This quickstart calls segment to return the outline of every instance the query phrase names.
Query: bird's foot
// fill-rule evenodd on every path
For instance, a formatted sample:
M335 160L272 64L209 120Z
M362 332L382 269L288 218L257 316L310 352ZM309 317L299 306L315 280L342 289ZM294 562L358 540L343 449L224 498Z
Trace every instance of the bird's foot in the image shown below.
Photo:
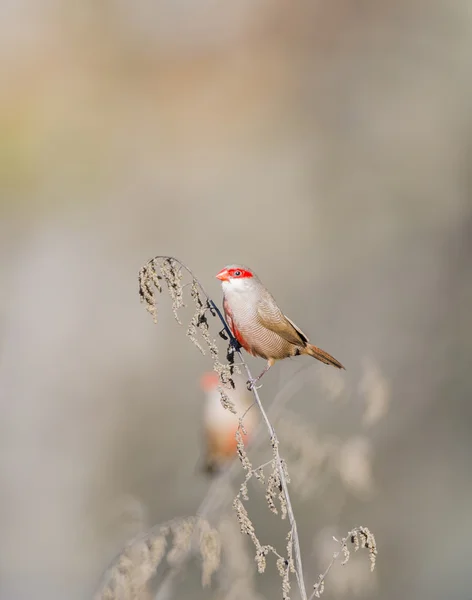
M250 391L260 389L262 386L262 384L258 386L254 385L258 382L259 378L254 378L256 379L249 379L247 382L247 389Z

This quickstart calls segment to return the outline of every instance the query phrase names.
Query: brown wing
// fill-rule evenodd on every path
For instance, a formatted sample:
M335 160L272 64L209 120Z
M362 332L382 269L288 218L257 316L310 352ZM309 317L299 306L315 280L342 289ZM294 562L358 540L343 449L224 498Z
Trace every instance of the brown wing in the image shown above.
M300 346L305 346L308 342L308 338L291 320L282 313L275 303L261 302L258 307L258 316L261 324L268 329L276 333L290 343Z

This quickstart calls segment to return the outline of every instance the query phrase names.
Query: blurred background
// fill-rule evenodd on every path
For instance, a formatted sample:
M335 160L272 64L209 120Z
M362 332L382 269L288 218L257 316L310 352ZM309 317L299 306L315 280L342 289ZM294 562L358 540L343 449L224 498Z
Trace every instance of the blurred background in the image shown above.
M327 433L369 455L368 494L334 476L321 494L295 496L307 583L314 582L334 550L330 535L342 536L355 524L367 525L376 535L379 549L378 569L358 591L361 597L465 600L470 596L469 537L472 532L470 361L472 346L472 217L470 164L472 145L472 11L466 0L332 0L323 2L150 0L65 3L54 0L2 0L0 14L0 599L89 599L103 570L132 534L169 518L195 514L210 484L195 465L201 446L200 418L204 399L197 380L212 364L195 350L173 319L168 298L162 297L157 327L138 301L136 272L154 254L173 254L192 267L218 303L222 295L215 275L226 263L241 262L253 267L287 313L318 344L347 365L339 398L331 403L321 365L310 363L310 383L291 400L290 410L320 434ZM288 376L308 359L278 364L266 377L261 392L267 405ZM370 427L363 422L364 402L378 379L389 409ZM281 594L276 569L255 578L256 589L266 598ZM262 505L253 515L262 538L271 541L271 515ZM180 598L211 597L188 579L179 589ZM335 575L326 585L326 598L343 597Z

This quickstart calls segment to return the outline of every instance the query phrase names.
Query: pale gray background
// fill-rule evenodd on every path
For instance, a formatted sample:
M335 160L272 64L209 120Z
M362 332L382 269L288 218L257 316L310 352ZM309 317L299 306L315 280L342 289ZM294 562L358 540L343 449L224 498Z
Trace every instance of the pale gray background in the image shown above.
M388 415L373 429L375 496L371 501L348 500L337 523L326 523L324 507L333 502L336 488L314 501L297 502L307 578L313 581L322 566L312 558L313 539L326 526L368 525L376 533L380 549L376 599L465 600L470 597L469 541L472 530L470 367L472 323L472 208L470 200L472 31L471 3L463 0L247 2L139 1L62 3L56 0L7 0L0 5L0 277L0 598L76 599L89 598L103 569L134 529L133 518L150 525L171 517L194 513L209 484L195 472L202 398L196 382L207 365L173 322L165 300L157 329L138 301L136 276L141 263L157 253L174 254L191 265L218 300L221 292L213 275L229 261L247 262L258 272L285 310L313 339L345 363L354 406L364 357L372 357L392 388ZM313 404L326 402L321 394L302 396L292 408L324 425ZM263 386L264 398L271 399L288 367L279 364ZM328 425L341 433L359 427L344 409ZM268 598L279 591L274 570L257 581ZM196 592L184 586L178 596L195 598Z

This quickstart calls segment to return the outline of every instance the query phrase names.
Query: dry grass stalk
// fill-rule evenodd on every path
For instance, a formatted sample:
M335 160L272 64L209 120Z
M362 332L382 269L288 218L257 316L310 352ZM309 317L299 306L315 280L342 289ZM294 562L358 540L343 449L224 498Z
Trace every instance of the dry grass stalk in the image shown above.
M147 596L149 583L155 574L157 569L164 559L171 565L178 561L189 552L190 546L195 536L199 541L199 553L202 559L202 586L209 586L212 574L219 568L221 551L218 533L206 520L199 517L189 517L170 521L162 525L158 525L142 535L137 536L127 544L121 552L113 561L105 573L94 600L136 600Z

